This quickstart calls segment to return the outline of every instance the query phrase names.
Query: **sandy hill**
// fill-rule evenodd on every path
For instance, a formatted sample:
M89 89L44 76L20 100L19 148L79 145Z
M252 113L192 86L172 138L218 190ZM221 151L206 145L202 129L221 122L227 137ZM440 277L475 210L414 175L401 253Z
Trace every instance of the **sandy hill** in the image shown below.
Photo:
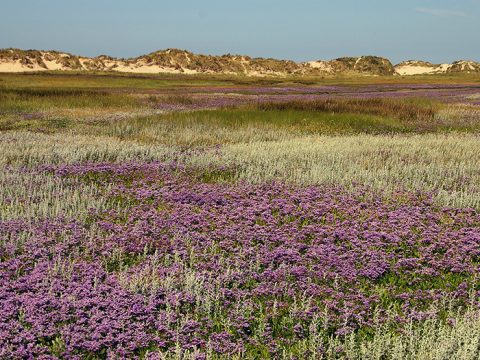
M423 61L409 60L396 65L395 70L396 74L401 75L416 75L433 74L466 73L480 73L480 63L472 61L468 61L464 60L456 61L450 64L434 64L427 62Z
M119 59L104 55L92 58L55 51L23 50L17 49L0 49L0 72L33 72L50 70L73 71L110 71L136 73L174 73L197 74L231 74L251 76L325 75L410 75L455 72L480 72L480 64L470 61L459 61L452 64L435 65L430 63L412 60L401 63L394 67L388 59L375 56L345 57L327 61L321 60L300 63L288 60L280 60L268 58L253 58L241 55L228 55L216 56L195 54L185 50L173 49L162 50L130 59Z

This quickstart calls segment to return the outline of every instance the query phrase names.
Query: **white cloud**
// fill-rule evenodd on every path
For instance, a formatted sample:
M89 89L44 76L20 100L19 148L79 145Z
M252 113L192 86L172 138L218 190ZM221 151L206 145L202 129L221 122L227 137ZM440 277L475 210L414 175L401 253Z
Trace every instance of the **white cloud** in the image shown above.
M423 13L435 16L442 16L446 17L450 16L465 17L468 15L463 11L445 9L427 8L416 8L414 9L418 12Z

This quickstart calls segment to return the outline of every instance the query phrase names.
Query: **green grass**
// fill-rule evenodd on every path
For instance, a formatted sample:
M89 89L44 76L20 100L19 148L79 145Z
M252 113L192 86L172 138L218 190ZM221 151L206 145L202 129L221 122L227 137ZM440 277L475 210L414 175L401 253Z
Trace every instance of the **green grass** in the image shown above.
M123 139L182 146L205 146L243 142L283 140L300 136L311 135L392 134L457 131L475 132L480 130L480 123L476 111L466 108L454 108L425 99L331 99L311 101L270 102L225 109L164 113L152 107L152 100L157 101L157 97L88 89L0 89L0 130L28 130L38 132L52 132L71 131L80 134L115 136ZM170 95L160 100L171 103L188 104L195 100L185 95Z
M35 111L45 111L55 109L70 108L104 108L108 107L125 108L131 108L140 106L138 100L133 97L126 94L119 94L103 91L83 89L64 89L60 88L48 89L4 89L0 88L0 113Z
M66 118L62 118L44 119L40 118L24 119L16 119L12 117L0 118L0 131L22 130L26 130L36 132L52 133L55 132L71 128L73 125L73 120Z
M104 131L105 135L151 143L167 144L181 146L204 146L244 142L277 140L299 136L318 134L344 134L367 133L374 134L401 133L413 130L394 118L386 118L372 115L341 113L331 113L291 110L266 111L246 109L218 110L175 113L123 121L97 130Z
M217 76L194 76L169 74L155 75L111 74L42 73L38 74L0 74L0 130L28 130L42 132L74 131L83 134L100 133L143 141L156 142L186 146L282 139L289 137L318 134L353 134L357 133L388 134L411 132L462 131L468 132L480 131L478 114L457 116L461 111L444 111L447 106L425 98L397 99L338 99L258 104L232 110L201 111L195 113L158 115L155 105L157 101L187 105L195 101L188 92L200 86L219 87L233 87L241 91L246 86L320 85L329 83L329 79L278 79ZM374 83L403 83L402 77L354 77L337 79L336 84L353 86ZM456 76L452 78L458 83L473 83L476 77ZM447 83L448 77L430 77L432 83L435 79ZM413 84L421 80L412 77ZM442 114L439 122L435 116Z
M412 125L419 129L426 124L432 121L437 110L443 106L439 103L428 99L409 98L400 100L394 99L371 98L361 99L354 98L350 99L331 99L306 100L300 100L285 102L273 102L261 103L256 106L258 109L267 111L276 110L282 111L291 110L295 110L330 113L343 113L366 114L387 117L392 117Z
M127 89L131 91L150 89L157 89L194 88L200 86L258 86L307 85L350 85L348 86L375 84L480 84L480 74L419 75L415 76L345 76L299 77L291 76L283 78L235 76L227 75L214 75L210 74L198 75L176 74L135 74L108 72L83 72L79 73L73 72L67 73L59 71L50 72L19 74L10 74L4 73L0 74L0 87L17 88L82 88Z
M191 87L206 86L225 86L226 83L234 84L234 81L219 78L218 80L214 77L165 74L155 75L124 74L120 73L85 73L45 72L47 73L23 74L0 74L0 87L25 89L38 88L46 88L51 89L55 88L98 89L126 89L134 92L139 90L165 88Z

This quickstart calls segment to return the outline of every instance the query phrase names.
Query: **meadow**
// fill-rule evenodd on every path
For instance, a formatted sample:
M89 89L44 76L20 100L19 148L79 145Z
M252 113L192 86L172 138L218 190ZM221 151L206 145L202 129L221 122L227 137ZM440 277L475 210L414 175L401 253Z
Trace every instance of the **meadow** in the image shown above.
M0 74L0 348L0 358L89 359L480 359L480 166L480 78L470 75L301 79L272 79L210 76L66 74L52 72L41 74Z

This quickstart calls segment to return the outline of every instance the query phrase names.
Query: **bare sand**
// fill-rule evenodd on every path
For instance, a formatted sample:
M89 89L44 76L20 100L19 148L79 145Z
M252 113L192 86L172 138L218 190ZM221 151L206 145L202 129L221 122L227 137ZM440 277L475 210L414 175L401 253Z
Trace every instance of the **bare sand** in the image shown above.
M400 75L422 75L427 74L444 73L448 70L451 65L449 64L442 64L438 66L407 65L397 66L394 70Z
M28 66L23 64L18 60L14 61L0 62L0 72L12 72L10 73L25 72L42 71L46 70L46 69L38 65L34 65Z

